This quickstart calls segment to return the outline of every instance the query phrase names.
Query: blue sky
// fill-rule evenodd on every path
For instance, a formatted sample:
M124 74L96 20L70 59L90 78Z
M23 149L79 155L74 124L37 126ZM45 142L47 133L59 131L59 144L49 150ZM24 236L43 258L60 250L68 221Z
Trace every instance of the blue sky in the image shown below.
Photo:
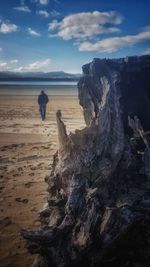
M91 61L94 57L109 58L128 56L133 55L150 54L150 0L144 0L75 0L6 0L0 2L0 71L6 70L23 72L24 71L58 71L62 70L67 72L76 73L81 72L82 65Z

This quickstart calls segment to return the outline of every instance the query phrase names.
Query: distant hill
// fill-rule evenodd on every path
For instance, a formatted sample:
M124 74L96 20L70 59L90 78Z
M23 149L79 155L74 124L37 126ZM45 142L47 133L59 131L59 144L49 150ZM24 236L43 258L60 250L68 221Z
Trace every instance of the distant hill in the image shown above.
M11 72L7 71L5 72L0 72L0 81L17 80L42 80L53 81L60 80L67 81L65 80L72 81L76 81L80 78L81 74L74 74L66 73L62 71L56 72L46 72L48 73L40 72Z

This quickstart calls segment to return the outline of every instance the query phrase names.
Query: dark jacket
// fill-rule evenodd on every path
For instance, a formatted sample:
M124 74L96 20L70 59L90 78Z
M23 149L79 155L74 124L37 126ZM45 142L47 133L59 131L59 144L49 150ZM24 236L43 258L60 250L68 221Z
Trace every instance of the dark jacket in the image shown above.
M38 98L38 103L39 105L43 104L47 104L49 100L47 95L44 93L43 93L39 95Z

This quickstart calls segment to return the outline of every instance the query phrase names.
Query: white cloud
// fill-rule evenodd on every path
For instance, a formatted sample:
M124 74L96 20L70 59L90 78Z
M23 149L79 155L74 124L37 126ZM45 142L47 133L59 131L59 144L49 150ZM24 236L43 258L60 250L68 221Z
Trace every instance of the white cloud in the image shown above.
M16 32L18 29L17 25L8 23L6 22L7 23L1 22L0 25L0 33L7 34L7 33Z
M28 30L28 34L29 34L34 37L40 37L41 35L41 34L34 30L29 27Z
M49 16L49 13L45 10L40 10L36 12L37 14L46 18L50 17Z
M150 28L145 28L143 31L138 34L134 35L129 35L118 37L106 38L95 43L89 42L83 42L78 45L79 51L95 51L101 53L110 53L115 52L124 47L135 45L135 44L143 41L150 40Z
M23 6L14 7L15 10L29 13L31 12L30 8L27 6L21 5Z
M0 71L13 71L12 65L11 67L10 64L14 64L18 63L18 60L16 59L12 60L8 61L10 62L4 62L0 61Z
M49 0L39 0L39 3L42 5L47 5L49 2Z
M10 69L10 68L7 64L6 62L0 62L0 71L9 71Z
M3 67L7 66L7 63L6 62L2 62L1 61L0 66Z
M31 71L43 71L47 70L47 69L49 66L51 62L51 59L48 58L48 59L41 61L36 61L32 63L30 63L30 64L26 66L22 66L18 68L14 69L14 71L22 72Z
M65 40L69 40L73 38L77 39L81 39L88 38L104 33L116 32L120 30L114 26L121 24L123 19L121 15L114 11L104 12L95 11L93 12L86 12L78 13L71 15L65 17L62 21L58 22L57 20L53 20L49 25L49 29L50 31L55 30L57 30L57 35Z
M68 68L63 69L64 72L72 74L82 74L81 68L80 67L75 69L69 69L71 68L67 69Z
M60 24L57 20L53 20L52 22L48 24L48 30L51 31L52 29L52 31L58 28Z
M12 60L8 62L4 62L0 61L0 71L5 71L22 72L30 72L43 71L41 72L49 71L51 67L52 67L50 63L51 63L51 59L50 58L46 58L48 59L36 61L31 63L27 65L14 68L12 65L13 64L19 63L17 59Z
M49 34L48 37L51 38L55 38L59 36L56 34Z
M146 49L142 52L142 55L146 55L150 54L150 47Z
M57 10L53 10L50 12L51 16L56 17L60 15L60 12L56 11Z
M42 5L48 5L49 1L50 0L30 0L30 2L34 4L34 3Z
M14 59L10 61L11 64L15 64L18 63L18 59Z
M3 50L0 46L0 52L3 51Z

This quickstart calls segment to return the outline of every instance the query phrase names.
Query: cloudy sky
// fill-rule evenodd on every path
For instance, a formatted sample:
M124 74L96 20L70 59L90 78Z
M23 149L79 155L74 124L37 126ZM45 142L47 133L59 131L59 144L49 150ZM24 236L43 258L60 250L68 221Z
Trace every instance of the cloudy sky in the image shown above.
M61 70L73 73L81 72L81 66L90 61L95 57L122 57L128 55L145 54L150 52L150 0L12 0L5 0L0 2L0 71L8 70L21 72L26 71L57 71Z

